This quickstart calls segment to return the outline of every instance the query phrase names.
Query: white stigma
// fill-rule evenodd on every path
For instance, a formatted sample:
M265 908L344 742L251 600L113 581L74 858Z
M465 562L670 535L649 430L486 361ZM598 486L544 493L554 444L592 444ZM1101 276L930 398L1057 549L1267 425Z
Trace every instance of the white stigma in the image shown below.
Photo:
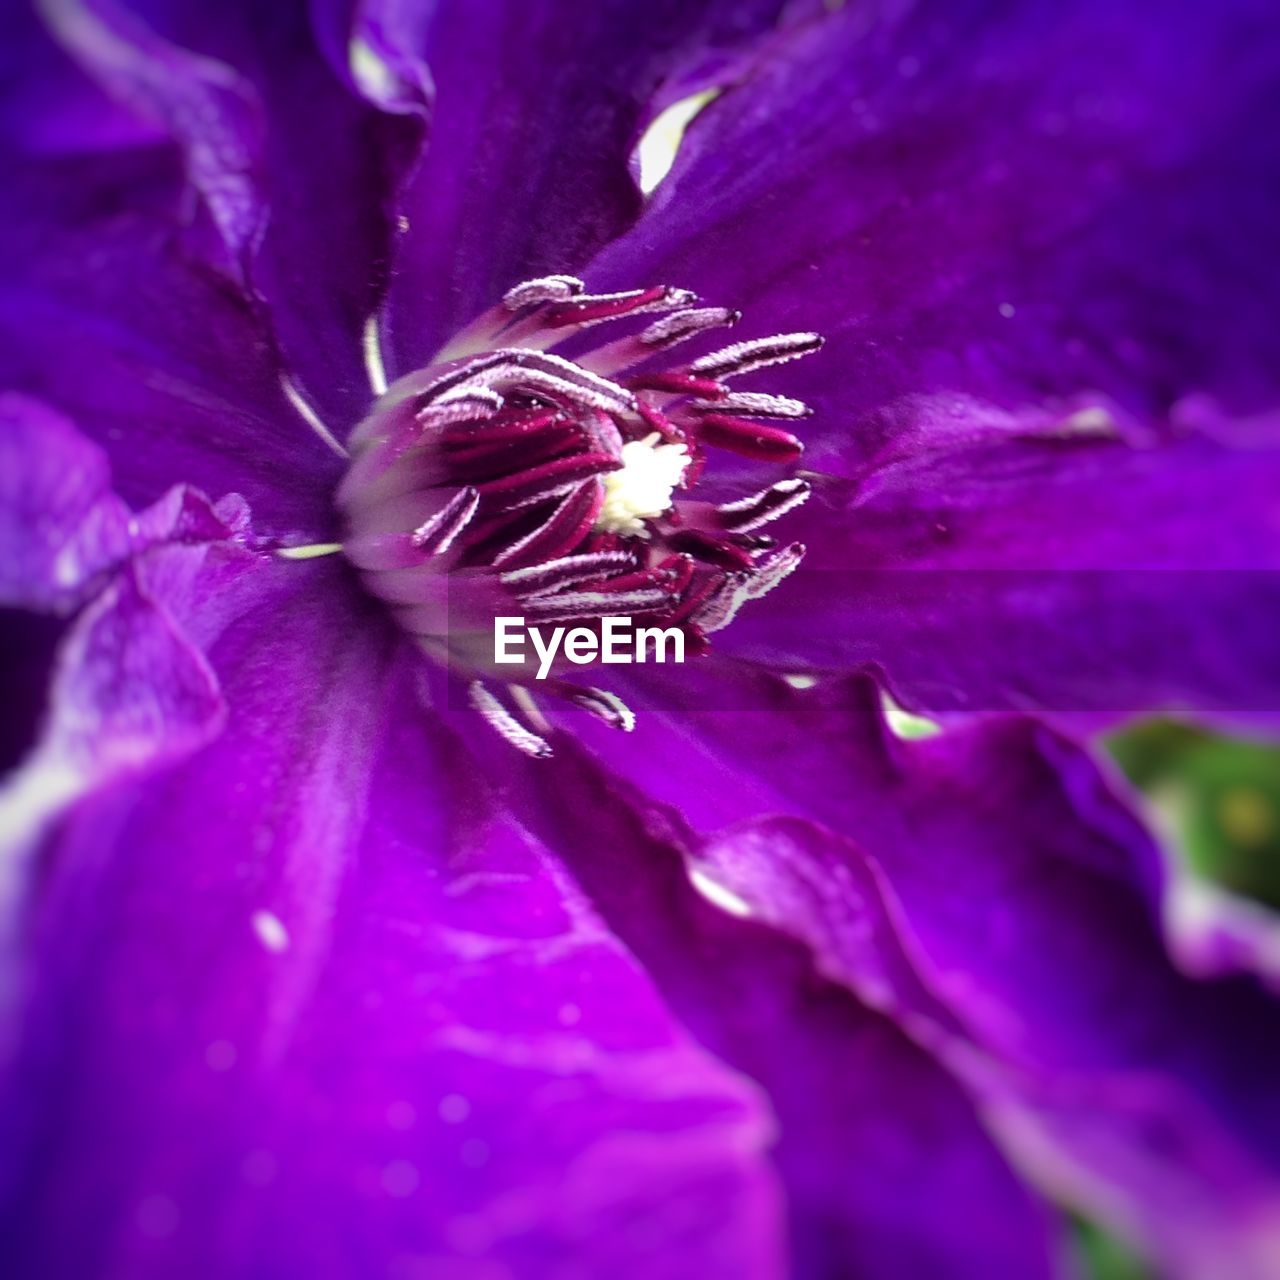
M642 521L664 514L672 507L672 492L681 482L690 459L684 444L659 444L660 436L655 432L644 439L626 443L621 450L621 468L604 476L605 500L595 525L597 531L648 538L649 533Z

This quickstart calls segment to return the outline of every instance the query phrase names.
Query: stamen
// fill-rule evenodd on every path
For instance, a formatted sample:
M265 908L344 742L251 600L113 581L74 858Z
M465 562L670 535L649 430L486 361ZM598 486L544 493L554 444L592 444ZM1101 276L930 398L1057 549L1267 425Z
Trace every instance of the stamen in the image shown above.
M652 288L597 295L583 295L551 309L540 321L549 328L556 329L571 325L580 326L592 325L621 316L688 306L696 300L696 294L686 290L660 286Z
M634 565L634 557L630 551L605 551L565 557L506 572L499 576L503 584L515 588L524 596L542 594L596 578L608 577L612 573Z
M710 634L722 629L732 622L743 604L750 600L760 598L775 588L798 566L806 550L801 544L792 544L753 571L734 576L695 613L695 622L705 633Z
M708 378L696 378L684 373L655 372L637 375L629 379L629 385L634 390L648 390L678 396L696 396L706 400L716 400L725 398L726 388L716 381Z
M521 561L534 562L543 557L556 557L579 543L593 527L604 500L603 487L598 485L578 487L565 498L545 523L495 555L494 564L499 566Z
M675 531L668 540L672 546L693 556L702 562L730 571L747 570L753 565L751 551L705 531L691 528Z
M473 681L468 689L469 699L474 709L511 745L521 752L534 758L550 758L553 754L552 748L546 740L524 727L480 681Z
M716 414L707 414L696 424L696 434L701 441L739 455L763 461L784 462L791 461L800 456L804 448L803 443L795 436L778 428L770 427L757 422Z
M635 397L614 381L586 370L581 365L550 353L522 348L503 348L472 359L419 388L417 393L425 399L438 400L454 388L490 386L509 379L516 390L536 372L552 374L565 382L596 393L603 411L634 411ZM481 376L498 369L501 375L495 379Z
M707 405L696 403L691 407L700 411L709 410L746 417L762 417L792 419L806 418L812 415L812 409L801 401L784 396L758 393L733 393Z
M551 275L528 281L514 287L503 296L503 304L508 310L516 311L530 305L566 300L582 293L585 288L584 282L575 277L564 275Z
M707 598L693 613L700 628L707 634L712 634L730 624L747 598L744 589L744 575L739 574L725 580L722 586Z
M434 431L453 424L463 422L482 421L491 417L502 409L504 401L502 396L488 388L476 387L450 393L440 398L416 413L415 420L426 430Z
M589 712L612 727L630 733L635 727L635 716L633 711L619 698L611 692L594 687L578 687L568 686L565 691L568 698L573 704Z
M753 340L732 345L694 361L689 370L696 375L718 378L741 375L762 368L800 358L817 350L824 344L824 340L818 333L800 332Z
M449 453L450 460L469 451L497 448L503 449L515 442L528 443L531 437L549 433L556 434L571 428L571 423L562 410L555 408L509 411L502 417L497 416L479 421L473 420L458 424L451 424L452 429L440 433L450 446Z
M735 309L697 305L694 293L666 286L589 295L576 276L550 275L519 284L451 341L432 365L400 380L351 436L354 455L336 495L347 521L342 550L423 650L468 673L470 703L506 741L531 757L551 755L552 731L524 685L525 676L488 662L471 626L463 635L450 626L450 600L471 620L520 612L528 623L579 623L598 630L606 617L625 616L681 631L685 657L707 652L707 634L728 624L744 602L768 593L793 570L804 552L798 544L782 548L760 530L806 500L811 488L803 477L785 478L746 497L718 504L686 500L716 448L770 462L789 462L802 453L801 441L780 425L809 416L809 407L795 398L758 392L730 393L724 379L806 355L822 344L817 334L798 332L734 344L683 365L662 359L666 349L740 320ZM635 724L630 708L608 690L572 684L544 670L550 681L541 687L624 731ZM613 341L578 342L573 360L557 353L576 330L654 311L664 315L622 326ZM366 357L376 356L369 328Z
M811 485L801 478L792 478L780 482L748 498L720 505L716 509L721 518L721 526L729 532L745 534L773 521L804 503L811 494Z
M639 335L639 341L646 346L658 349L666 349L713 328L733 326L741 319L741 311L720 307L711 307L678 312L654 322Z
M635 615L662 608L668 601L668 593L659 587L626 592L593 591L589 592L568 592L552 596L537 597L525 603L526 622L555 622L601 617L606 613L620 615Z
M446 552L462 531L467 527L475 513L481 496L476 488L468 486L462 489L439 511L415 530L412 536L412 544L428 555L438 555Z
M762 565L757 566L756 570L749 578L746 585L748 599L759 599L774 589L796 569L804 557L806 550L804 544L794 543L783 549Z
M511 391L542 393L552 399L559 398L562 402L607 413L630 412L634 410L634 400L620 388L601 391L541 370L501 367L476 374L468 385L497 387L504 385Z
M553 496L564 489L565 485L576 485L595 476L615 469L623 464L606 454L587 453L554 460L515 474L484 482L477 486L483 495L490 498L499 496L505 499L522 499Z

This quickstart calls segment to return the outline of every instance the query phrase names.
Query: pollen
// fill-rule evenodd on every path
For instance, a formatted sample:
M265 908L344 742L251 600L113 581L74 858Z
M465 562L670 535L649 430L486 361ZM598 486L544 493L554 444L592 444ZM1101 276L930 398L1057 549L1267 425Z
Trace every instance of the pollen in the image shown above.
M594 527L599 531L631 536L650 537L643 521L665 514L673 505L673 492L681 483L690 460L685 444L661 444L659 435L655 432L642 439L624 444L621 450L621 467L603 477L605 497Z

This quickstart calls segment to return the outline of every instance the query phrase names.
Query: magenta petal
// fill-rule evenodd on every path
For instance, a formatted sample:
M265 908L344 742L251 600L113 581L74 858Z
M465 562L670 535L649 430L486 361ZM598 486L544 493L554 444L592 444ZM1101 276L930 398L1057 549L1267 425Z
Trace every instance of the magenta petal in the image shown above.
M773 1130L760 1092L688 1040L633 959L617 945L547 852L495 808L461 748L419 704L417 662L353 591L340 564L257 560L233 583L216 557L194 568L191 548L149 555L144 586L204 649L230 711L224 730L210 745L161 772L71 801L41 847L43 873L27 898L22 1035L3 1093L5 1211L0 1238L7 1273L48 1278L109 1274L150 1277L446 1275L731 1275L763 1280L781 1277L778 1192L763 1153ZM165 683L148 656L125 646L156 684Z
M128 548L130 511L110 488L110 468L103 451L80 434L65 418L29 397L0 394L0 603L31 608L51 608L74 601L86 582L123 556Z
M1235 415L1274 407L1280 356L1271 313L1280 290L1279 31L1265 0L1230 0L1214 5L1035 0L1014 6L929 0L921 4L852 4L782 40L695 123L676 169L634 231L605 249L590 273L615 285L656 269L747 313L748 336L800 328L823 331L829 347L777 387L816 406L809 437L828 454L863 460L891 441L938 428L936 407L960 402L1014 411L1066 404L1083 392L1103 396L1154 430L1163 429L1171 406L1192 393L1210 396Z
M1271 420L1252 447L1231 447L1190 429L1178 440L1140 446L1111 438L1013 437L891 460L852 481L815 479L815 497L788 522L787 533L809 547L801 567L761 608L747 610L723 636L722 648L784 670L879 668L902 703L932 711L1026 709L1118 716L1163 708L1250 712L1280 710L1280 657L1273 639L1280 616L1280 504L1280 452Z
M1158 852L1085 752L1032 720L998 718L917 742L896 741L882 725L871 681L833 681L801 694L780 682L746 679L720 708L681 718L682 731L659 705L642 714L624 749L612 745L610 762L657 799L677 804L709 838L708 871L754 913L806 941L825 973L896 1015L964 1079L1014 1163L1047 1189L1134 1239L1173 1275L1260 1276L1276 1246L1280 1206L1280 1115L1272 1082L1280 1059L1280 1008L1247 976L1199 982L1171 962L1160 928L1166 878ZM709 706L713 687L694 680L681 695ZM798 814L800 827L777 824L776 813ZM666 767L678 739L681 768Z
M386 61L427 63L437 92L427 157L402 201L406 228L388 301L387 326L393 373L404 373L423 363L458 329L523 279L577 268L638 215L642 201L627 164L651 98L714 55L767 31L783 7L779 0L599 0L586 6L573 0L453 0L428 8L389 0L366 7L366 29ZM627 287L656 283L651 263Z
M840 984L795 938L788 920L778 932L758 920L734 918L744 904L689 875L699 841L670 810L658 808L563 743L554 762L528 765L525 778L508 770L519 811L559 853L611 928L645 964L667 999L705 1045L766 1089L780 1126L775 1158L787 1195L793 1277L933 1277L1052 1276L1060 1243L1053 1217L1012 1175L953 1078L870 1000ZM646 735L640 748L655 765L673 758L664 750ZM628 748L610 743L609 760L630 759Z
M278 340L298 381L337 435L363 416L371 394L361 355L361 334L383 288L390 245L389 199L418 149L420 124L379 113L344 86L317 45L307 4L288 0L281 4L229 3L213 6L180 0L97 2L50 6L51 25L67 47L102 84L164 127L182 151L186 173L220 236L229 267L248 295L266 299Z
M19 168L0 192L5 267L0 277L0 383L35 395L72 418L77 427L106 450L119 493L135 509L151 503L174 484L193 484L216 499L237 491L251 502L261 532L321 541L331 530L329 493L341 461L292 407L280 386L280 366L257 316L227 281L194 256L180 235L181 176L166 149L151 148L31 162Z
M248 506L234 493L215 505L197 490L177 485L136 516L112 491L110 468L104 451L80 434L71 422L39 401L16 394L0 394L0 605L65 612L89 597L105 575L130 556L167 543L194 544L221 542L250 536Z

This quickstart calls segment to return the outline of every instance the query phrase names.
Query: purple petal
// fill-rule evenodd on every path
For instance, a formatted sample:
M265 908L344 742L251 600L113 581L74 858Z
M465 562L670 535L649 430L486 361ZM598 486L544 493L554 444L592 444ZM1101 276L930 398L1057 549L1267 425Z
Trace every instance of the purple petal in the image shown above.
M0 602L31 608L52 608L75 600L78 590L91 578L120 559L128 549L130 511L110 488L110 468L103 450L83 437L66 419L35 400L13 394L0 396Z
M181 237L181 179L170 153L153 147L31 162L18 169L0 192L6 263L0 282L0 384L30 392L65 413L107 452L120 495L134 507L145 506L174 484L190 483L216 498L235 490L252 503L262 533L320 542L331 531L330 492L340 461L287 401L268 338L246 301L188 251Z
M971 1276L1055 1274L1056 1232L1051 1217L1011 1175L950 1074L876 1009L824 973L802 946L756 921L737 918L734 899L690 878L687 855L699 843L672 812L657 809L565 745L552 763L532 762L523 783L513 787L521 815L534 821L613 929L646 966L673 1007L704 1044L766 1088L781 1127L775 1157L788 1197L793 1274L799 1277L928 1275Z
M15 1275L228 1276L732 1275L765 1280L780 1276L778 1191L762 1150L772 1137L769 1110L756 1089L694 1045L545 851L498 810L459 745L419 704L417 668L335 563L256 560L232 583L218 559L182 547L149 554L138 581L206 654L230 713L222 735L180 764L81 798L62 812L42 850L43 875L28 906L24 1034L4 1092L4 1257ZM164 684L148 653L125 645L124 660L145 662L151 682ZM90 636L82 663L64 666L92 671L100 656Z
M713 53L739 44L770 26L782 6L777 0L660 0L640 6L621 0L584 5L567 0L439 4L428 13L393 0L368 7L364 37L399 51L397 61L425 60L437 90L430 149L402 204L407 225L389 298L387 325L393 375L420 366L451 334L523 279L574 269L635 218L642 203L627 164L651 96ZM648 262L628 287L655 282Z
M1119 715L1165 707L1251 712L1280 710L1280 656L1273 641L1280 612L1277 548L1280 544L1280 448L1260 438L1256 448L1229 447L1190 431L1179 440L1141 447L1110 438L1009 439L892 461L855 481L816 482L815 499L788 522L786 533L809 547L801 567L768 601L744 614L724 636L723 648L782 669L878 667L905 705L932 710L1026 708Z
M52 155L153 144L164 139L163 129L112 98L90 81L53 39L32 5L7 5L0 19L4 52L10 67L21 71L6 80L5 93L0 101L0 147L29 155Z
M1280 1205L1280 1116L1273 1084L1280 1048L1280 1021L1275 1004L1248 978L1200 982L1182 975L1168 959L1158 923L1164 877L1156 850L1084 752L1031 720L995 719L918 742L895 741L880 722L870 681L842 681L799 693L778 682L739 683L735 703L685 718L681 739L661 706L639 713L635 734L610 749L611 763L660 800L674 801L710 838L708 871L753 912L806 940L824 971L897 1015L967 1082L1009 1155L1042 1186L1141 1243L1173 1275L1259 1277L1276 1247ZM715 692L687 675L682 696L707 703ZM781 811L801 815L798 827L768 817ZM667 766L678 740L680 769Z
M1280 921L1275 912L1251 900L1234 895L1200 878L1191 869L1174 867L1166 905L1170 944L1181 968L1195 975L1209 977L1239 973L1255 973L1264 978L1273 990L1280 990Z
M216 226L236 276L247 290L268 300L277 337L300 384L337 435L364 415L372 393L361 357L362 332L383 288L392 232L386 210L392 193L418 150L420 123L374 111L341 82L316 44L306 3L209 5L175 0L139 0L129 5L71 1L50 7L54 29L96 78L161 123L182 149L186 171Z
M78 432L73 424L41 402L18 394L0 394L0 575L0 604L66 613L92 595L105 575L131 556L167 543L196 544L253 539L247 507L240 495L231 494L215 505L190 486L177 485L136 516L110 489L111 474L105 452Z
M814 464L829 469L871 456L892 441L988 431L996 408L1018 413L1069 408L1081 394L1100 398L1151 432L1164 432L1170 408L1191 394L1207 396L1235 415L1274 407L1280 356L1271 310L1280 290L1280 98L1280 28L1271 5L1249 0L1207 6L1037 0L1013 7L934 0L919 5L852 5L777 42L747 80L711 105L691 130L682 158L641 222L589 268L593 283L615 284L655 269L747 314L751 333L815 328L830 339L827 350L775 388L814 404Z
M264 228L266 213L259 190L259 146L255 105L245 85L226 73L227 69L167 42L125 5L108 0L54 0L42 8L53 35L113 99L128 103L141 117L153 121L182 148L189 180L202 199L234 268L243 273L254 244Z

